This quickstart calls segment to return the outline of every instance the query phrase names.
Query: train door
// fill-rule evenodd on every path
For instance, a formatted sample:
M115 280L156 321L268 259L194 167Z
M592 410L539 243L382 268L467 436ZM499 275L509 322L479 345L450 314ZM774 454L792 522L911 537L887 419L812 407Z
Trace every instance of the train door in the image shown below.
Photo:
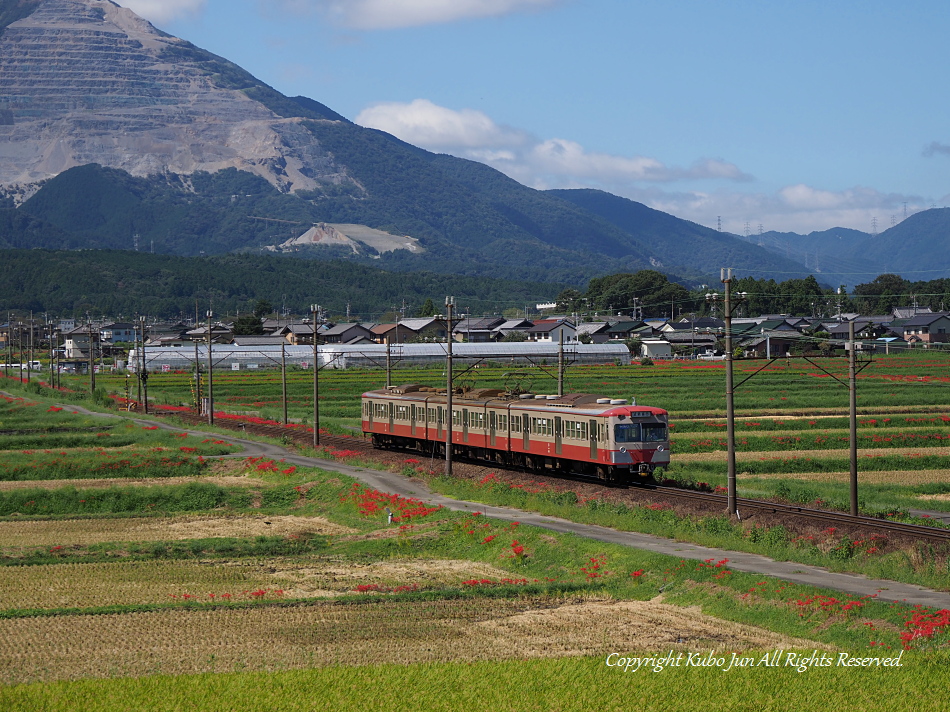
M468 428L469 422L469 410L463 407L462 412L463 442L468 442L468 438L469 432Z
M391 434L394 430L395 408L394 403L390 402L388 404L389 427L389 431Z
M560 416L556 416L554 420L555 454L562 454L562 419Z
M439 405L437 408L437 424L438 440L445 440L445 434L443 430L444 419L445 415L445 409Z
M598 431L598 424L596 420L592 419L589 422L589 430L590 456L591 460L598 460L598 445L597 441Z
M530 451L530 424L528 414L524 414L522 417L523 449L526 452Z
M372 428L373 430L375 404L371 401L367 401L368 407L368 417L369 427L372 432Z
M497 428L496 413L493 411L489 411L489 443L493 448L496 444L496 426Z
M417 410L415 404L410 404L410 423L411 435L414 436L416 435L416 428Z

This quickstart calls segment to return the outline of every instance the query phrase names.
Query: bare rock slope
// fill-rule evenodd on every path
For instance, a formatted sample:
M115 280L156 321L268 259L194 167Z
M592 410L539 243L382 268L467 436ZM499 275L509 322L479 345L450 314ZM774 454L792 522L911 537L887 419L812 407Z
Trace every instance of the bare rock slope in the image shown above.
M314 188L318 182L350 182L307 129L299 116L282 117L240 89L224 88L215 67L190 44L162 33L134 13L107 0L42 0L33 13L0 30L0 188L23 199L31 194L38 183L72 167L95 162L140 176L165 173L188 174L201 170L212 172L231 167L259 174L283 192Z

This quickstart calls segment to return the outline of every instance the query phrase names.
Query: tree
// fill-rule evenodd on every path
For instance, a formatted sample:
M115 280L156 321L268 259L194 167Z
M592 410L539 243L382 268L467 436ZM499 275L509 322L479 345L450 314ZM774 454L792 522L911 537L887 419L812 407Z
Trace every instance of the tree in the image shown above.
M268 301L263 299L258 299L255 306L253 313L258 319L267 315L273 313L274 309L272 304Z
M233 335L264 335L264 328L260 317L253 315L238 316L234 323L233 330Z
M437 312L434 304L431 298L427 298L419 310L417 314L418 317L431 317L436 316L438 312Z

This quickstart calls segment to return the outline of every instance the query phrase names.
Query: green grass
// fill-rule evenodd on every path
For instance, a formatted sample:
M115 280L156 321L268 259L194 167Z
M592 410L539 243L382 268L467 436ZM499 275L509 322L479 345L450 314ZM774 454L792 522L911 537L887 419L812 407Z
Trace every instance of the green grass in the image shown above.
M944 685L947 655L904 655L901 668L822 667L799 673L792 667L717 668L671 667L661 672L627 672L605 665L605 658L573 658L464 663L440 663L328 668L274 673L228 674L85 681L0 688L0 705L9 712L73 710L147 710L155 712L189 709L223 712L256 709L296 711L329 710L470 710L584 712L607 710L733 710L737 712L819 712L854 709L869 711L918 710L922 712L943 710L946 706Z

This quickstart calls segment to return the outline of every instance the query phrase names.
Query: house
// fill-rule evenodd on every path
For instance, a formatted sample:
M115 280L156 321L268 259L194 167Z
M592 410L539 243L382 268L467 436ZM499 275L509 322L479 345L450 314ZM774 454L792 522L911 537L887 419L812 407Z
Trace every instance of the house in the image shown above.
M219 323L215 323L211 325L211 339L212 343L223 344L232 342L233 338L233 333L230 326ZM187 341L208 342L208 325L203 325L199 327L185 332L185 337Z
M516 332L524 335L525 341L527 337L526 331L535 324L527 319L512 319L503 322L493 330L495 334L494 340L499 341L503 340L511 334Z
M129 323L119 323L111 323L100 327L100 338L103 343L115 344L120 342L131 343L136 339L136 325Z
M903 339L911 344L916 343L945 343L950 341L950 312L932 312L928 313L920 313L906 320L902 325Z
M343 344L352 343L361 340L372 341L373 335L371 329L357 323L343 323L334 326L324 331L320 332L322 343L329 344Z
M390 323L386 324L377 324L370 329L374 341L381 344L388 343L394 344L399 343L404 343L409 340L414 338L415 334L412 330L395 323Z
M483 317L479 318L469 318L461 320L453 329L453 338L457 341L463 341L473 343L483 343L497 340L499 336L496 330L507 321L501 317Z
M933 313L929 307L919 307L914 306L910 307L894 307L892 310L893 319L910 319L918 315L928 315Z
M830 338L840 340L848 340L850 337L850 324L854 324L855 339L874 339L878 337L883 329L873 322L862 317L849 322L837 324L831 327L828 331Z
M446 320L438 317L430 317L428 318L407 319L399 321L399 326L410 330L416 335L414 340L423 341L446 341L448 338L448 328Z
M653 328L646 325L645 322L637 320L626 320L611 323L606 332L609 341L621 341L639 336L646 336L650 337L654 336L654 332Z
M641 355L644 358L659 359L668 359L672 358L672 348L670 343L664 338L645 338L640 340L641 348Z
M63 334L65 340L64 345L64 357L68 359L83 359L87 357L91 344L98 333L96 329L86 326L80 326Z
M577 331L575 326L569 319L561 319L554 319L537 321L533 326L526 330L529 341L542 342L553 342L557 343L561 341L562 336L565 343L577 341Z
M577 337L579 341L589 343L606 343L608 340L608 330L611 325L607 322L585 322L577 325Z
M285 339L290 345L312 345L314 333L313 327L310 323L297 322L286 324L267 333L272 336L279 336ZM321 333L318 327L318 337Z

